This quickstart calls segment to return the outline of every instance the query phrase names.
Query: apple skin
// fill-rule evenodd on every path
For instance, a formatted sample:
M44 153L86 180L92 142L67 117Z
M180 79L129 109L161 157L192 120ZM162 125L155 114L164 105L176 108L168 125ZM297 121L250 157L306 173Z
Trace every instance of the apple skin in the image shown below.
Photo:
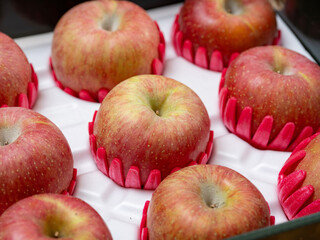
M10 107L6 108L0 108L0 193L0 215L4 210L17 201L28 196L39 193L60 193L68 189L73 176L73 158L71 150L66 139L60 130L48 119L37 112L19 107Z
M270 225L270 215L268 205L261 193L250 181L240 174L229 168L217 165L194 165L182 169L171 174L161 182L153 194L149 205L147 219L148 235L150 240L161 239L201 239L212 240L223 239Z
M305 157L302 160L296 167L293 171L300 170L304 170L306 173L306 177L301 187L309 185L312 185L314 188L314 193L312 197L308 200L309 203L314 201L320 199L320 184L319 173L318 169L320 169L320 135L318 135L303 149L306 153Z
M32 76L32 71L29 63L27 58L22 50L16 43L14 40L5 34L0 32L0 90L0 106L4 105L13 106L17 106L17 98L20 93L27 94L28 83L31 82Z
M63 239L92 240L112 240L111 234L107 226L101 217L90 205L78 198L65 195L47 193L34 195L19 201L6 210L0 217L0 240L35 239L33 240L63 238Z
M240 7L235 7L242 10L242 14L233 14L228 12L224 6L233 5L231 1L225 0L186 0L180 12L178 21L185 40L190 40L193 44L193 50L195 53L199 46L206 48L209 58L214 50L218 50L222 53L224 65L226 66L232 53L236 52L240 52L256 46L271 44L276 35L277 29L275 14L268 0L243 0L237 1Z
M131 166L137 166L140 170L141 184L144 185L151 170L156 169L160 170L162 179L166 177L175 167L184 167L189 164L191 160L197 160L201 153L205 151L209 139L210 131L210 120L206 108L198 95L188 87L177 81L160 75L140 75L131 78L121 83L111 90L101 104L94 123L93 133L96 136L97 148L104 147L106 152L108 167L114 158L118 158L122 160L125 177Z
M236 113L238 118L245 107L250 106L253 111L251 134L254 134L262 120L267 115L272 116L274 120L272 131L270 137L270 142L275 138L286 123L292 121L295 125L295 129L293 137L294 140L304 127L311 126L315 132L320 126L320 68L318 65L299 53L293 51L279 46L264 46L250 49L240 54L231 64L228 68L225 77L225 82L224 86L228 89L228 98L235 97L237 100L237 106Z
M52 64L57 78L64 86L72 89L76 92L85 89L93 96L97 96L98 90L102 88L111 89L120 82L130 77L141 74L147 74L151 73L151 64L154 58L158 58L158 47L160 40L159 31L154 21L147 15L146 11L135 4L127 1L91 1L79 4L68 11L59 21L54 30L54 34L52 46ZM117 25L116 30L110 31L103 28L103 20L110 25Z

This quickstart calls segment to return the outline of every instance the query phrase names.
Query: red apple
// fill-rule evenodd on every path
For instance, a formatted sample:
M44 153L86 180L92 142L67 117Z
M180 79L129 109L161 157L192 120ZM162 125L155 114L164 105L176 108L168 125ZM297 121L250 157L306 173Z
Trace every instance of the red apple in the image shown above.
M181 83L172 79L158 75L141 75L130 78L113 88L103 101L96 116L93 129L93 134L95 135L97 148L104 148L106 152L106 161L109 167L115 158L120 159L123 165L123 173L126 177L131 166L135 166L140 170L141 184L145 185L150 172L154 170L160 171L162 179L166 177L173 169L187 166L192 161L197 161L205 151L210 137L210 120L206 109L199 96L189 88Z
M271 225L270 224L270 214L268 205L261 193L250 181L240 174L233 170L222 166L214 165L197 165L184 168L170 175L162 181L153 194L149 206L147 214L147 224L149 240L160 239L206 239L215 240L227 238L236 235Z
M275 14L268 0L186 0L180 12L178 21L180 30L183 34L183 41L188 40L192 42L193 52L196 52L199 47L204 47L207 52L207 58L209 59L214 51L220 51L223 58L224 65L226 66L233 52L241 52L250 48L268 44L272 44L277 32Z
M224 79L221 83L220 98L221 114L228 129L257 147L264 149L286 150L291 151L303 139L319 129L320 125L320 67L314 62L294 51L278 46L266 46L253 48L244 52L233 61L227 70ZM247 114L250 107L253 115Z
M29 63L27 58L22 50L16 43L13 39L3 33L0 32L0 97L0 108L2 105L13 106L19 106L19 95L24 93L24 97L28 95L28 86L32 81L33 74L32 69ZM34 98L30 104L31 108L35 100ZM29 100L26 98L27 102ZM28 105L29 108L29 102Z
M159 31L155 23L148 15L145 10L135 4L128 1L117 1L103 0L101 1L89 1L78 5L69 10L59 21L54 30L54 35L52 45L52 65L57 78L65 88L70 88L78 94L81 90L87 90L90 95L98 99L97 94L100 89L111 89L120 82L130 77L140 74L147 74L151 73L151 66L153 59L158 58L158 46L160 42Z
M11 107L7 108L0 108L0 194L0 214L12 204L21 199L37 193L60 193L67 190L73 178L73 157L70 148L66 139L62 133L50 120L38 113L28 109L16 107Z
M301 142L295 149L282 168L279 174L278 183L278 194L280 203L285 213L289 220L315 213L320 211L320 183L318 170L320 167L320 135L317 133Z
M97 212L89 205L85 202L75 197L56 194L46 194L34 195L19 201L6 210L0 217L0 240L12 239L35 239L33 240L64 238L62 239L79 240L83 239L90 240L111 240L112 238L108 228L103 220Z
M319 199L320 199L320 180L318 176L318 169L320 169L320 135L317 135L303 150L307 153L306 154L302 161L296 166L295 170L304 170L306 173L306 177L304 181L302 186L312 185L313 186L315 190L314 194L310 200L313 201Z

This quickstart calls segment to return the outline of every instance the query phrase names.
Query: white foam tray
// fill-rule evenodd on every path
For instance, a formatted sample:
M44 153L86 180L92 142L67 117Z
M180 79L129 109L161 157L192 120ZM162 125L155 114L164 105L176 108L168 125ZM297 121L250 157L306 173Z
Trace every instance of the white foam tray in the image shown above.
M34 110L46 116L60 128L68 140L74 156L74 167L78 169L77 183L74 195L89 203L100 214L107 224L115 240L133 240L138 239L139 226L145 201L151 199L152 191L129 189L122 188L98 171L91 155L89 147L88 124L92 119L94 111L99 109L100 104L87 102L70 96L55 86L49 70L49 60L51 49L52 33L49 33L16 39L15 40L21 47L34 67L39 79L39 95ZM176 4L148 11L151 17L157 21L165 37L166 43L166 57L164 75L180 81L190 87L200 96L208 111L211 121L211 128L214 132L214 148L212 156L209 161L210 164L220 164L231 168L239 172L251 180L262 193L269 204L271 209L271 214L275 216L276 224L287 221L278 201L276 188L278 172L291 153L263 150L257 150L233 134L229 133L223 124L219 116L218 101L218 88L221 74L200 68L177 56L173 49L170 37L170 32L173 21L182 4ZM296 51L312 59L294 35L278 16L277 20L278 26L282 33L282 46Z

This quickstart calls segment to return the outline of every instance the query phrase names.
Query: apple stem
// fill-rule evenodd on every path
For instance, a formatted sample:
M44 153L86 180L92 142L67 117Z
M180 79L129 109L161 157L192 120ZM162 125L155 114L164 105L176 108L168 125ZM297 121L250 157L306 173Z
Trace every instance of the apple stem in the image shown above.
M208 206L211 208L218 208L223 205L224 205L224 202L220 203L213 203Z
M158 110L156 110L155 113L159 116L160 115L160 111Z
M211 204L210 207L213 208L217 208L218 207L217 204Z
M4 146L9 145L9 141L3 141L5 142L0 142L0 146Z
M54 236L54 238L59 238L59 232L57 231L55 231Z

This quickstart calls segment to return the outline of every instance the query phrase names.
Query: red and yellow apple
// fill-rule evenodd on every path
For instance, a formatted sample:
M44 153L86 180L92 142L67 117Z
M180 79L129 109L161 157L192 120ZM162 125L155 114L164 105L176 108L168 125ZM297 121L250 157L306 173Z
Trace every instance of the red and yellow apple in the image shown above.
M290 130L283 140L287 141L283 150L290 144L295 141L298 136L306 127L310 127L309 135L318 130L320 126L320 67L306 57L294 51L278 46L264 46L250 49L240 54L231 64L227 70L221 87L227 89L226 99L236 99L235 116L236 124L245 108L249 106L252 110L251 128L250 131L251 136L246 136L249 140L256 132L263 119L267 116L271 117L273 120L270 130L270 136L266 148L275 139L287 123L292 124ZM233 131L229 126L229 131Z
M96 116L93 128L93 133L96 138L97 148L104 148L106 152L106 160L109 166L114 158L122 160L124 176L126 176L130 167L133 166L140 168L141 184L144 185L151 170L160 170L162 180L175 168L179 168L187 166L192 161L197 161L200 156L206 149L210 135L210 120L206 109L203 103L197 94L187 86L175 80L159 75L140 75L128 79L119 84L113 89L109 93L103 101Z
M30 65L26 56L22 50L17 44L14 40L5 34L0 32L0 96L0 108L2 105L13 106L18 106L18 98L21 93L27 95L28 89L28 85L32 80L32 70Z
M313 186L314 190L315 190L313 195L312 196L309 200L311 202L320 199L320 180L318 176L318 169L320 169L320 135L317 136L311 140L309 144L303 149L306 153L305 157L301 160L293 170L295 171L298 170L302 170L306 172L306 178L305 178L301 187L310 185Z
M97 99L97 92L103 88L110 90L120 82L130 77L140 74L150 74L152 69L151 66L153 59L158 58L158 46L160 42L160 38L159 31L155 23L149 16L146 11L134 3L127 1L118 1L103 0L99 1L90 1L83 3L77 5L64 14L55 27L52 45L52 65L57 78L65 88L67 87L78 93L82 90L86 90Z
M178 21L180 30L183 34L183 39L191 41L193 45L193 50L195 53L200 46L206 48L208 60L215 50L220 51L223 57L224 65L227 65L232 53L243 51L256 46L271 44L276 36L277 30L275 14L268 0L186 0L180 12Z
M21 199L37 193L61 193L67 190L73 178L73 158L71 150L67 141L63 134L54 123L42 115L34 111L19 107L9 107L5 108L0 108L0 191L0 214L11 205Z
M295 148L293 152L284 165L279 173L278 180L278 193L279 201L288 219L291 220L311 214L320 212L320 183L318 175L318 170L320 166L320 136L318 132L312 136L305 139Z
M15 239L32 239L36 240L45 239L56 239L85 240L112 240L111 234L107 226L99 214L89 205L85 202L77 198L70 196L55 194L50 194L37 194L21 200L17 202L6 210L0 217L0 240Z
M268 205L260 191L245 177L232 169L226 167L215 165L196 165L184 168L171 174L161 182L153 194L149 206L147 214L147 224L149 240L162 239L206 239L214 240L223 239L271 225L270 224L270 214Z

